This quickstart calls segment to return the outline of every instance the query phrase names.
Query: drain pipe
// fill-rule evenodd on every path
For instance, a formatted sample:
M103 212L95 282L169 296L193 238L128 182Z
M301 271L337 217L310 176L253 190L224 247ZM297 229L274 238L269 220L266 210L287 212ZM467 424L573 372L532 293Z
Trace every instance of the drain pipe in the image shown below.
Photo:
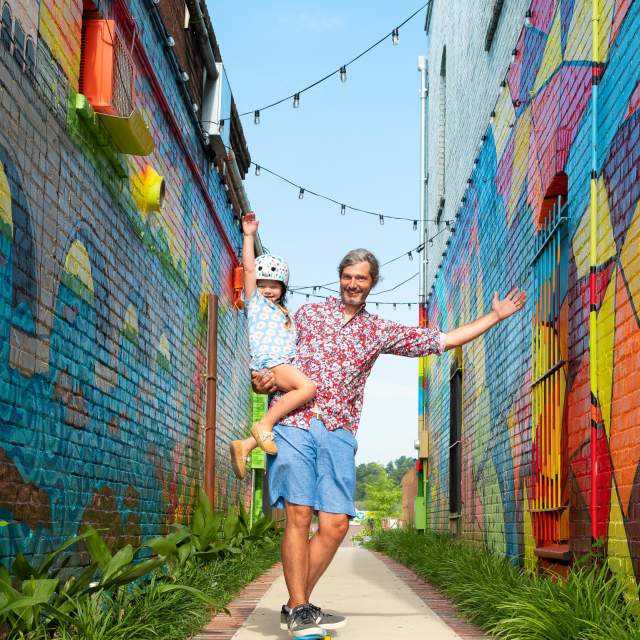
M216 470L215 466L216 450L216 421L217 399L217 352L218 330L218 296L214 294L208 294L208 325L207 348L206 395L205 420L205 448L204 471L205 492L211 505L215 507L216 489Z
M190 23L193 25L197 35L204 63L208 76L214 79L218 77L218 73L215 58L211 44L210 36L201 8L199 0L186 0L186 5L190 15Z
M599 51L599 36L600 5L599 0L592 0L592 94L591 98L592 118L590 205L589 233L590 237L590 286L589 345L591 412L590 454L591 460L591 498L590 502L592 543L599 538L598 526L599 508L597 491L598 487L598 455L597 451L598 437L598 377L597 344L597 228L597 183L598 97L598 90L602 69Z

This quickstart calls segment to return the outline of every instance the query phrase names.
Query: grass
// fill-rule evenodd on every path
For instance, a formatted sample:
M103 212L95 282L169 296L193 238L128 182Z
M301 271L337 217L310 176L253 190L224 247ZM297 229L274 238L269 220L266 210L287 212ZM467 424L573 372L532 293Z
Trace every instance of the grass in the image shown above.
M148 583L128 590L120 590L113 599L107 592L101 592L83 602L77 613L86 631L79 633L75 627L60 627L54 638L59 640L184 640L199 631L211 619L212 607L192 593L179 590L163 592L153 578ZM218 609L226 606L242 588L279 560L279 545L267 542L246 545L240 554L217 560L205 566L192 565L174 577L177 583L190 586L200 590L215 601Z
M626 600L624 586L609 573L606 564L578 564L564 581L556 581L543 576L530 576L509 560L446 535L429 532L423 534L410 529L375 532L368 546L385 554L414 570L419 576L438 587L454 601L462 615L496 637L511 640L640 640L640 619L634 612L635 603Z

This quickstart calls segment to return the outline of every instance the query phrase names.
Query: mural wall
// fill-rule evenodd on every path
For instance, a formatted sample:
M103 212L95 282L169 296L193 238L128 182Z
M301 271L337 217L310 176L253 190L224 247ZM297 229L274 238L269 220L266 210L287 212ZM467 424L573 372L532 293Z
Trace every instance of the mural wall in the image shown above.
M42 2L29 15L40 15L35 74L7 48L0 55L0 433L0 518L12 523L0 531L0 559L7 561L20 549L39 555L78 531L84 522L106 529L114 546L163 531L170 522L187 517L203 475L207 319L206 294L220 295L218 358L217 497L219 507L248 498L249 486L232 479L226 444L244 431L250 419L247 338L243 315L231 306L231 273L242 240L219 175L208 162L156 30L151 27L146 2L126 3L140 29L138 46L153 59L153 71L166 91L164 108L144 64L137 69L137 101L157 146L149 157L115 154L96 138L96 126L83 120L77 108L82 1ZM135 191L148 164L165 177L166 193L161 210L145 212Z
M516 45L517 54L501 93L451 239L429 299L429 320L447 330L490 310L493 293L519 287L528 290L527 309L463 350L463 409L461 534L533 567L536 562L535 547L542 544L535 530L537 497L536 466L542 441L535 439L541 413L539 402L532 405L532 389L541 348L554 352L560 333L564 334L556 400L562 430L557 470L562 481L560 501L570 550L579 554L591 549L591 397L589 385L589 221L592 119L591 2L583 0L536 0L531 4L532 23L524 27ZM640 56L640 3L627 0L601 0L600 76L598 100L596 172L598 238L596 267L597 359L597 491L596 528L613 568L635 585L640 578L640 328ZM450 529L448 434L451 354L431 361L425 371L426 417L431 436L429 515L432 527ZM542 295L533 265L547 201L560 176L567 181L562 200L567 243L564 286L559 286L559 319L553 330L535 314Z

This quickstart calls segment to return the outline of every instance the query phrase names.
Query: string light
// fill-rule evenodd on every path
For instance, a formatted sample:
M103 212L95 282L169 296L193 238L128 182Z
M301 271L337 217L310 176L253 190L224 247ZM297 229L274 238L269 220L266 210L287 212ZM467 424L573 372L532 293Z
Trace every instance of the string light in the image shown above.
M417 220L413 220L413 230L416 231L418 227L418 222Z
M525 26L530 27L532 23L531 17L532 19L532 13L530 9L526 11L525 18Z
M260 165L256 164L255 167L255 176L260 176L261 169Z
M492 126L495 122L495 117L496 115L495 110L493 110L490 115L490 123Z
M379 215L379 223L380 225L384 225L384 217L383 215Z
M301 187L299 191L299 193L298 197L301 201L304 197L305 189Z
M429 4L432 0L426 2L389 32L341 66L315 81L285 97L263 106L256 111L270 109L290 100L297 94L301 94L311 89L328 80L338 73L342 82L346 82L346 71L347 67L354 63L362 57L383 43L386 39L390 37L393 45L399 44L399 29L421 13ZM239 118L256 113L253 109L239 114ZM152 1L159 3L159 0Z
M260 123L260 111L259 109L254 111L254 123L255 125L259 125Z
M293 102L293 107L294 109L299 108L300 102L300 95L301 94L297 93L294 95Z
M411 251L409 251L407 255L408 255L409 261L413 262L413 255Z
M166 40L166 43L167 47L172 48L175 46L175 41L173 37L172 36L168 36Z
M189 74L185 71L182 71L180 74L179 79L183 82L188 82L190 78Z
M341 204L341 208L340 212L342 216L346 215L346 206L343 204Z
M393 303L393 310L396 311L397 309L397 303Z
M224 130L225 126L225 119L221 119L219 123L219 128L221 134Z
M512 64L515 63L517 54L518 52L517 48L514 48L512 51L511 60Z

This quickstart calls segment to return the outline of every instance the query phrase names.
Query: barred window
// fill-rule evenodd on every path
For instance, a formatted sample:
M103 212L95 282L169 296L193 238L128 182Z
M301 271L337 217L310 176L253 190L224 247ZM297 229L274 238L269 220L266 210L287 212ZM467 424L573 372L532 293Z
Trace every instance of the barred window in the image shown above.
M462 377L463 373L461 364L462 354L460 348L456 350L451 368L450 381L450 391L449 452L449 509L451 514L460 514L461 508L461 447L462 425Z
M531 507L534 535L538 547L560 543L568 539L563 492L565 455L563 444L563 434L565 406L567 337L566 324L562 318L562 305L567 288L568 255L566 233L567 207L567 176L559 173L552 183L539 216L532 267L535 307L532 320L532 450Z

